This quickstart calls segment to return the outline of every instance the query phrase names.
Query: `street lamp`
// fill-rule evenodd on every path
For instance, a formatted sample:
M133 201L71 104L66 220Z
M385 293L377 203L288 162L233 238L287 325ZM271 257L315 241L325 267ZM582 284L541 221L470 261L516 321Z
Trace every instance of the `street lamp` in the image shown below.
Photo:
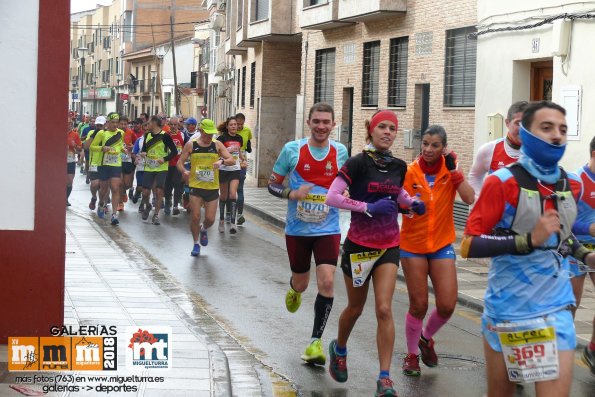
M151 108L150 115L153 115L154 109L155 86L156 80L157 70L152 70L150 71L151 75Z
M78 48L77 49L77 54L80 61L81 67L81 72L79 76L80 78L80 94L79 98L80 106L80 111L79 111L81 119L82 119L83 111L83 76L85 76L86 75L85 70L85 54L88 50L88 48L82 47Z

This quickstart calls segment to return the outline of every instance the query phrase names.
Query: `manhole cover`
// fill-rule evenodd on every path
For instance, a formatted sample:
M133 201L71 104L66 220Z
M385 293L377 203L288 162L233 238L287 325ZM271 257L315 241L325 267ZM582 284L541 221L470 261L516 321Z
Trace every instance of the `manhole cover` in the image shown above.
M439 359L439 364L440 368L444 368L454 370L472 370L477 368L481 368L485 367L485 363L483 359L475 357L456 355L438 355Z

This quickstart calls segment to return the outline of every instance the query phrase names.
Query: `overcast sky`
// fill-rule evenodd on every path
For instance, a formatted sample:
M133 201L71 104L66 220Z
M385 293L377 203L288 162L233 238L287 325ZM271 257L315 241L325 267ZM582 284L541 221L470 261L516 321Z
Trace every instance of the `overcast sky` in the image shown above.
M74 13L87 10L94 9L97 4L104 5L110 5L112 2L112 0L71 0L71 13Z

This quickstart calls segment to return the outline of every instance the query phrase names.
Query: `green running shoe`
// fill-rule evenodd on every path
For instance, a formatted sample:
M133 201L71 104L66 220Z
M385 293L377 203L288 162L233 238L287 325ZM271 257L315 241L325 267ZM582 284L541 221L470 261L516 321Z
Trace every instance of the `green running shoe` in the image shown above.
M393 381L389 378L382 378L377 381L377 390L375 394L375 397L397 397L397 394L393 386Z
M320 339L316 339L307 347L303 355L301 356L302 360L306 361L307 363L312 364L325 365L326 358L323 352L322 344Z
M336 339L330 343L329 348L329 357L330 361L329 368L329 372L332 378L338 382L346 382L348 378L348 374L346 362L346 355L342 356L338 355L335 351L335 346L338 344Z
M301 304L301 293L297 292L292 288L291 289L291 286L286 295L285 300L287 310L292 313L296 312L299 308Z

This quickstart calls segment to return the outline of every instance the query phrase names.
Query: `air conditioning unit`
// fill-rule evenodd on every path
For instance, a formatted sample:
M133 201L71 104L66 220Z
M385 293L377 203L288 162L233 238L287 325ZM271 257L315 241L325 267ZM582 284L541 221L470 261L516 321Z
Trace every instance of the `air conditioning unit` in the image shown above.
M229 69L227 67L224 63L222 63L217 66L215 73L216 76L223 76L228 73Z
M217 13L211 17L209 28L215 30L215 31L219 31L224 27L225 23L225 19L224 15Z
M223 98L227 97L227 88L228 88L227 84L221 83L220 82L217 86L217 95L219 98Z

